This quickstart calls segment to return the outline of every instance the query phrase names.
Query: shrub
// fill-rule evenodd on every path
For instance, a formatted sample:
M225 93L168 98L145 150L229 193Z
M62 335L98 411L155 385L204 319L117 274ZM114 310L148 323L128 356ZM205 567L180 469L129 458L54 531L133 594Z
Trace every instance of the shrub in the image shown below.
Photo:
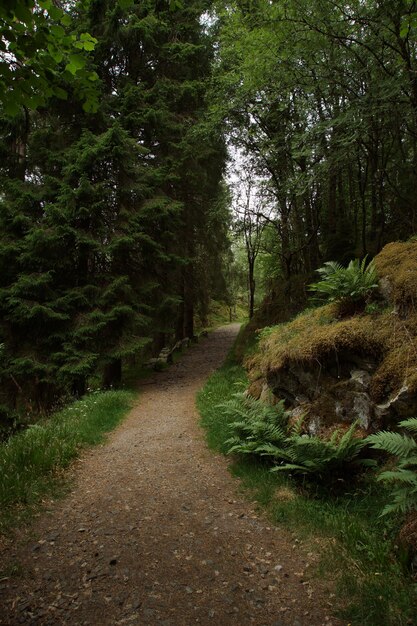
M384 451L397 457L396 466L391 470L383 471L377 479L392 485L391 491L392 501L384 507L382 514L397 513L406 513L412 510L417 510L417 442L415 437L396 432L382 431L368 436L366 441L372 448ZM417 418L410 418L400 422L399 426L407 430L411 433L417 433Z

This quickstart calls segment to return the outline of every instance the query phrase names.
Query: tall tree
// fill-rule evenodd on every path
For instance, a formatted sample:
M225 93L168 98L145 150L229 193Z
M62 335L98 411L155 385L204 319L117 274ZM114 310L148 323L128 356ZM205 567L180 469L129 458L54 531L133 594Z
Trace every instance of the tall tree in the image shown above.
M100 88L100 106L95 114L85 110L74 94L66 103L55 97L31 116L24 159L13 148L13 127L5 123L2 135L4 154L1 203L0 288L1 327L5 359L1 375L10 405L29 401L45 409L62 393L83 393L91 376L101 374L104 387L119 384L124 360L154 341L155 349L172 337L181 324L181 334L192 335L194 307L199 298L198 281L199 256L209 249L202 234L227 220L221 211L213 220L225 155L223 144L214 129L197 128L205 113L205 82L210 72L211 43L199 20L205 3L197 1L171 10L172 2L133 2L87 0L75 6L73 27L80 33L89 32L97 42L91 58ZM203 150L199 144L203 132L206 141ZM17 117L12 125L25 124ZM63 85L71 95L71 85Z
M355 255L374 254L389 240L406 237L415 232L415 73L416 53L413 16L416 8L415 2L351 2L346 5L327 0L311 3L294 0L282 4L260 0L256 3L218 2L220 44L215 87L213 113L224 120L232 141L250 156L268 179L271 193L275 198L275 218L280 238L282 272L288 278L295 274L309 274L325 259L346 260Z

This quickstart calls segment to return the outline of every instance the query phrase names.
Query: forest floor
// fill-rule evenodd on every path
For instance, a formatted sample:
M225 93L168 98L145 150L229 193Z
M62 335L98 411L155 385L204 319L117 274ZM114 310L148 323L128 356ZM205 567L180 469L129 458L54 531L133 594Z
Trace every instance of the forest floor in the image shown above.
M239 326L235 324L218 329L188 351L179 362L143 382L138 402L124 422L110 435L106 444L86 452L71 470L72 490L63 500L45 502L43 514L0 546L0 559L3 576L0 580L0 624L99 626L105 625L178 626L204 625L309 626L335 626L341 623L331 615L331 589L313 573L318 559L319 545L309 546L281 527L275 527L239 493L239 483L227 471L228 460L207 450L195 405L195 396L211 372L221 364L235 339Z

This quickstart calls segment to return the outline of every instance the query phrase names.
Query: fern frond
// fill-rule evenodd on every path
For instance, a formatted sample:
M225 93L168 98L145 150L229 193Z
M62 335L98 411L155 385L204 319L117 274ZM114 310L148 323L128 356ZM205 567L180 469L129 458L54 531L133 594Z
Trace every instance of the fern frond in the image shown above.
M278 460L279 459L283 459L288 460L288 453L285 449L274 446L270 444L263 444L256 447L256 452L262 456L269 456L273 457Z
M380 432L370 435L366 438L366 442L371 445L372 448L382 450L399 457L405 456L417 448L417 443L410 437L406 435L402 435L399 433L387 431L380 431Z
M301 414L299 418L298 417L291 428L290 433L292 435L300 436L302 431L302 429L305 419L305 414Z
M411 432L413 432L417 433L417 418L408 418L410 419L403 420L399 422L399 426L407 429Z
M417 473L410 470L400 468L400 469L382 472L378 477L378 480L381 480L389 482L395 482L406 483L410 485L414 485L417 490Z
M410 495L409 487L404 487L406 488L396 489L393 495L393 501L384 507L382 514L383 515L394 513L398 513L405 514L410 511L416 508L417 494L414 490Z
M293 464L289 463L285 463L287 464L276 466L275 466L270 470L271 472L286 471L298 471L306 473L306 468L302 465Z

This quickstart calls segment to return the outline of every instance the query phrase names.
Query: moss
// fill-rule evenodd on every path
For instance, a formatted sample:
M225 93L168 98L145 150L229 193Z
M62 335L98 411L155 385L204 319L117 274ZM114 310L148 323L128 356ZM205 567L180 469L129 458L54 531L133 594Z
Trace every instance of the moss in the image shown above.
M417 300L417 243L389 244L375 260L379 271L390 281L397 308L393 310L386 308L370 314L364 313L340 320L337 305L333 304L306 311L291 321L269 329L260 340L258 352L247 360L250 379L254 381L260 378L268 379L270 375L296 364L308 367L320 366L348 355L354 355L374 361L374 369L370 388L372 399L378 403L397 393L405 383L412 394L417 392L417 313L414 304ZM405 302L407 306L407 315L401 314L405 309Z
M387 245L384 248L375 258L375 263L378 274L381 280L388 282L388 288L391 301L403 310L407 308L417 309L417 241L410 241L408 242L394 242Z

